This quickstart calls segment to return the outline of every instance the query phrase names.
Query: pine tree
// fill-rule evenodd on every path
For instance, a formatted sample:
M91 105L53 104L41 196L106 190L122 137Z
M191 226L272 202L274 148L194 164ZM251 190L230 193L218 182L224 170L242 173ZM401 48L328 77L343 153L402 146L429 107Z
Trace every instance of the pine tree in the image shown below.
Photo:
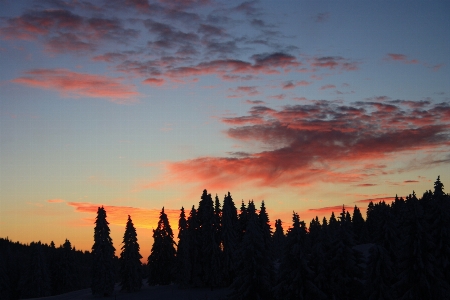
M280 266L278 283L275 289L277 299L323 299L327 296L321 291L317 287L314 283L314 273L309 266L308 263L307 253L305 252L306 228L303 221L300 221L299 215L294 212L293 215L293 224L291 228L289 228L286 239L286 247L285 247Z
M223 254L223 260L224 278L225 284L231 284L235 275L236 265L236 257L238 248L239 234L239 227L237 214L237 210L229 191L228 193L224 198L223 204L222 219L222 232Z
M238 219L239 227L239 243L242 242L243 236L244 236L248 221L248 214L246 206L243 200L242 200L241 204L240 211Z
M273 283L271 281L271 275L273 271L272 266L268 258L269 256L265 249L264 242L263 233L259 224L258 216L253 202L249 202L247 210L248 216L248 220L247 225L238 256L237 275L231 286L233 291L231 297L236 300L243 299L272 299L271 288Z
M174 272L176 252L174 245L173 234L168 218L164 211L164 207L163 206L158 223L157 228L153 230L153 236L154 242L152 246L151 253L148 258L148 266L149 270L148 277L148 285L166 285L171 283L174 277Z
M354 237L357 244L365 244L368 240L368 233L366 225L364 218L363 218L359 208L355 205L353 212L352 218L353 230Z
M207 193L207 190L204 190L199 203L198 213L200 228L201 246L200 250L201 256L200 256L202 268L202 281L205 285L215 287L221 285L222 277L222 272L220 262L221 258L220 247L220 240L218 240L218 236L214 225L215 221L214 207L211 195Z
M142 257L139 252L140 248L138 243L136 230L130 216L129 214L126 226L123 241L122 251L120 255L120 281L121 289L130 292L134 292L140 290L142 285L142 278L141 269L142 265L140 260Z
M201 258L200 254L201 244L200 228L199 221L197 211L193 205L191 209L190 214L187 221L188 223L188 233L189 241L188 246L190 273L190 278L189 282L194 286L198 287L203 285L201 278L202 271Z
M74 256L74 252L71 245L70 241L66 239L64 244L57 249L59 253L58 257L58 261L56 273L56 294L66 293L75 290L79 285L77 281L75 266Z
M104 296L112 295L113 294L116 275L114 262L115 258L115 250L110 234L109 224L106 219L107 215L103 206L98 208L96 221L96 225L94 231L94 244L92 248L93 265L92 272L92 282L91 289L93 295Z
M261 208L258 217L260 226L263 233L264 244L268 253L271 255L270 260L274 259L273 258L272 245L272 231L270 223L268 214L266 210L264 199L261 204Z
M272 237L273 251L275 259L279 260L282 256L282 253L284 249L285 241L285 237L286 239L284 232L281 219L279 219L275 221L275 229L274 233Z
M181 210L178 225L178 231L179 229L178 238L178 243L176 259L176 267L177 271L176 278L178 284L185 286L189 284L191 277L191 267L189 253L189 239L188 222L185 215L184 207L182 207Z

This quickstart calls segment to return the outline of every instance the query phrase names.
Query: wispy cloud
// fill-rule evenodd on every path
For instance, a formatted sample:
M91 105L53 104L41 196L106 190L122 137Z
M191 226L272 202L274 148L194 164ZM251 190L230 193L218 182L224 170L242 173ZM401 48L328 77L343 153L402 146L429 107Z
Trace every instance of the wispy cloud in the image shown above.
M20 77L12 80L12 82L34 87L45 89L55 90L59 92L64 96L69 97L80 97L105 98L116 103L124 104L137 102L137 98L139 94L136 90L134 85L129 85L123 84L121 79L98 75L73 72L66 69L36 69L25 72L26 76Z
M420 62L416 59L408 59L408 57L406 55L397 53L388 53L386 57L385 56L385 60L390 61L396 61L407 64L416 64Z
M134 225L138 228L149 228L147 229L155 228L157 225L161 210L161 208L157 209L138 208L125 206L103 205L107 214L108 222L115 225L126 225L128 214L132 217ZM88 202L67 202L67 205L74 207L75 211L79 213L85 213L90 214L93 222L95 218L98 208L103 204L96 204ZM180 211L176 209L165 208L165 212L168 216L169 220L171 223L172 228L176 228L176 226Z
M359 164L367 165L393 158L405 151L417 151L437 149L450 143L450 119L443 121L447 116L446 109L438 109L436 105L420 111L411 109L409 105L399 104L395 105L387 102L357 102L350 106L336 104L329 101L319 101L314 104L286 106L279 110L272 109L265 106L256 106L251 109L248 115L224 118L223 122L234 126L226 132L229 137L245 143L260 144L266 150L242 157L201 157L184 161L167 163L166 168L171 180L187 182L202 182L212 187L220 186L225 183L230 186L244 182L259 185L304 185L313 180L325 180L329 182L358 184L362 186L373 186L374 183L367 183L371 175L362 171L356 171ZM355 169L349 169L348 165L353 165Z

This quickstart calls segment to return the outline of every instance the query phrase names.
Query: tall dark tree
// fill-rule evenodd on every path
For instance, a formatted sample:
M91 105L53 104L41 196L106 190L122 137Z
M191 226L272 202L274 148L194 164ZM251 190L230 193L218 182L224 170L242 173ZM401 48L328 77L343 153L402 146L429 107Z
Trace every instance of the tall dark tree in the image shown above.
M303 221L300 221L299 215L294 212L293 215L293 226L288 230L286 240L286 246L281 261L278 283L275 288L275 292L277 299L323 299L327 297L314 283L314 273L309 266L308 263L307 253L305 252L306 228Z
M263 236L264 244L268 253L271 255L270 259L271 261L273 257L272 246L272 229L270 223L268 214L266 210L264 199L261 204L261 209L260 209L258 217L260 226L263 233Z
M57 294L66 293L77 289L78 285L76 273L76 268L74 258L75 251L72 248L70 241L66 239L64 244L58 249L58 263L56 272L56 282L57 282L55 291Z
M148 267L149 271L148 276L148 285L166 285L171 283L174 278L174 272L176 252L174 245L175 245L173 233L167 216L164 211L164 207L163 207L158 221L157 228L153 230L153 236L154 242L152 246L151 253L148 258Z
M112 295L114 288L116 275L116 271L114 262L115 258L115 249L110 234L109 224L106 219L107 217L105 209L104 210L103 206L98 208L94 231L94 243L92 247L92 257L93 261L92 270L92 284L91 286L92 294L98 296L105 296Z
M231 195L229 191L228 193L224 198L223 204L222 219L222 232L223 254L223 260L224 278L225 284L230 284L234 278L236 267L236 257L239 244L239 227L237 214L237 210Z
M243 200L242 200L239 214L238 218L239 228L239 242L242 242L243 237L247 226L248 220L248 215L247 208Z
M248 216L248 220L243 239L238 254L237 274L231 286L233 291L231 295L232 299L272 299L272 288L271 275L273 271L273 266L269 260L269 256L264 245L264 240L263 235L256 210L253 202L249 202L247 210Z
M121 289L130 292L134 292L140 290L142 285L142 273L141 275L142 266L141 259L142 257L139 252L140 248L137 238L136 230L132 221L130 215L128 215L128 219L126 225L123 241L122 251L119 258L120 264L120 281Z
M176 280L180 285L185 286L189 284L191 277L191 267L189 253L189 239L188 222L186 218L184 207L182 207L181 210L178 225L178 231L179 229L178 238L178 242L176 260Z
M207 194L207 190L204 190L199 203L198 211L198 215L200 227L201 246L200 250L201 256L200 256L202 268L202 280L205 285L210 286L217 286L221 285L222 277L222 273L220 261L221 260L220 245L220 240L216 231L215 222L214 206L211 194Z
M282 253L284 249L285 241L285 237L286 239L284 232L281 219L277 219L275 222L275 229L274 233L272 237L273 242L273 248L274 258L278 260L282 257Z
M201 247L201 241L199 220L197 212L194 205L192 207L187 221L188 225L188 236L189 244L188 242L189 256L190 276L189 282L194 286L198 287L204 285L201 278L202 274L201 255L200 251Z
M356 244L363 244L367 242L368 240L368 233L365 221L361 213L359 208L355 205L353 212L352 218L352 222L353 226L352 227L355 240Z

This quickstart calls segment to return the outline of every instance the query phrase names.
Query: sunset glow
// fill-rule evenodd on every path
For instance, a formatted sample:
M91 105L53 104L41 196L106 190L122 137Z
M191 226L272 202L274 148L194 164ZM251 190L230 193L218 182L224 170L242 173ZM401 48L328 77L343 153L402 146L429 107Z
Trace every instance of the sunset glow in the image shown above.
M364 215L369 201L392 201L396 195L404 197L414 191L419 194L432 189L438 174L449 192L450 186L450 83L450 3L446 1L377 2L338 1L221 1L205 0L173 1L158 0L96 1L3 1L0 7L0 236L25 243L33 241L62 244L66 238L78 249L91 250L97 207L104 205L117 255L129 214L137 230L142 256L146 259L150 253L152 234L163 206L176 235L180 208L197 207L204 189L221 200L229 190L237 206L253 199L258 209L264 199L272 225L279 217L287 229L294 210L307 224L315 216L329 219L331 212L339 213L343 205L352 212L356 204Z

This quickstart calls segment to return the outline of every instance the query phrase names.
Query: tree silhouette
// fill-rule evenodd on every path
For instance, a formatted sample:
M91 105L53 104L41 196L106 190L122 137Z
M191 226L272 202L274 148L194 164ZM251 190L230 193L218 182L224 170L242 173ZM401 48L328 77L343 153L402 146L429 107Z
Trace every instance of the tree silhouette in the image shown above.
M136 230L132 221L130 215L128 215L128 219L126 225L123 241L122 251L119 258L120 264L120 281L121 289L130 292L134 292L140 290L142 285L141 263L140 259L143 257L139 254L140 247L138 243Z
M275 289L277 299L323 299L327 297L314 283L314 273L308 265L307 253L305 251L305 243L307 234L304 222L300 220L299 216L294 211L293 216L293 226L288 230L286 238L286 246L281 261L278 283Z
M238 254L237 274L231 286L233 291L231 295L232 299L272 299L272 287L273 283L271 281L272 265L269 259L269 255L264 245L264 238L253 201L248 204L247 212L248 214L248 221L244 236Z
M237 214L237 210L229 191L228 193L224 198L223 204L222 219L222 232L223 254L223 259L224 279L226 284L230 284L234 277L236 269L236 256L239 244L238 245L239 237L239 227Z
M174 277L175 258L176 251L174 247L175 243L173 239L173 232L170 226L169 221L163 207L158 222L157 228L153 230L153 237L154 241L148 261L149 274L148 275L148 285L166 285L171 283Z
M188 224L186 218L184 207L182 207L181 210L178 225L178 231L179 229L178 238L178 243L176 257L176 270L177 268L176 280L180 285L185 286L189 284L191 277L191 267L189 253L189 246L190 240L188 228Z
M92 284L91 286L92 294L98 296L106 296L113 294L116 275L114 262L115 256L114 254L115 250L110 234L109 224L106 219L107 215L103 206L98 208L94 231L94 244L92 248L93 263L92 268Z

